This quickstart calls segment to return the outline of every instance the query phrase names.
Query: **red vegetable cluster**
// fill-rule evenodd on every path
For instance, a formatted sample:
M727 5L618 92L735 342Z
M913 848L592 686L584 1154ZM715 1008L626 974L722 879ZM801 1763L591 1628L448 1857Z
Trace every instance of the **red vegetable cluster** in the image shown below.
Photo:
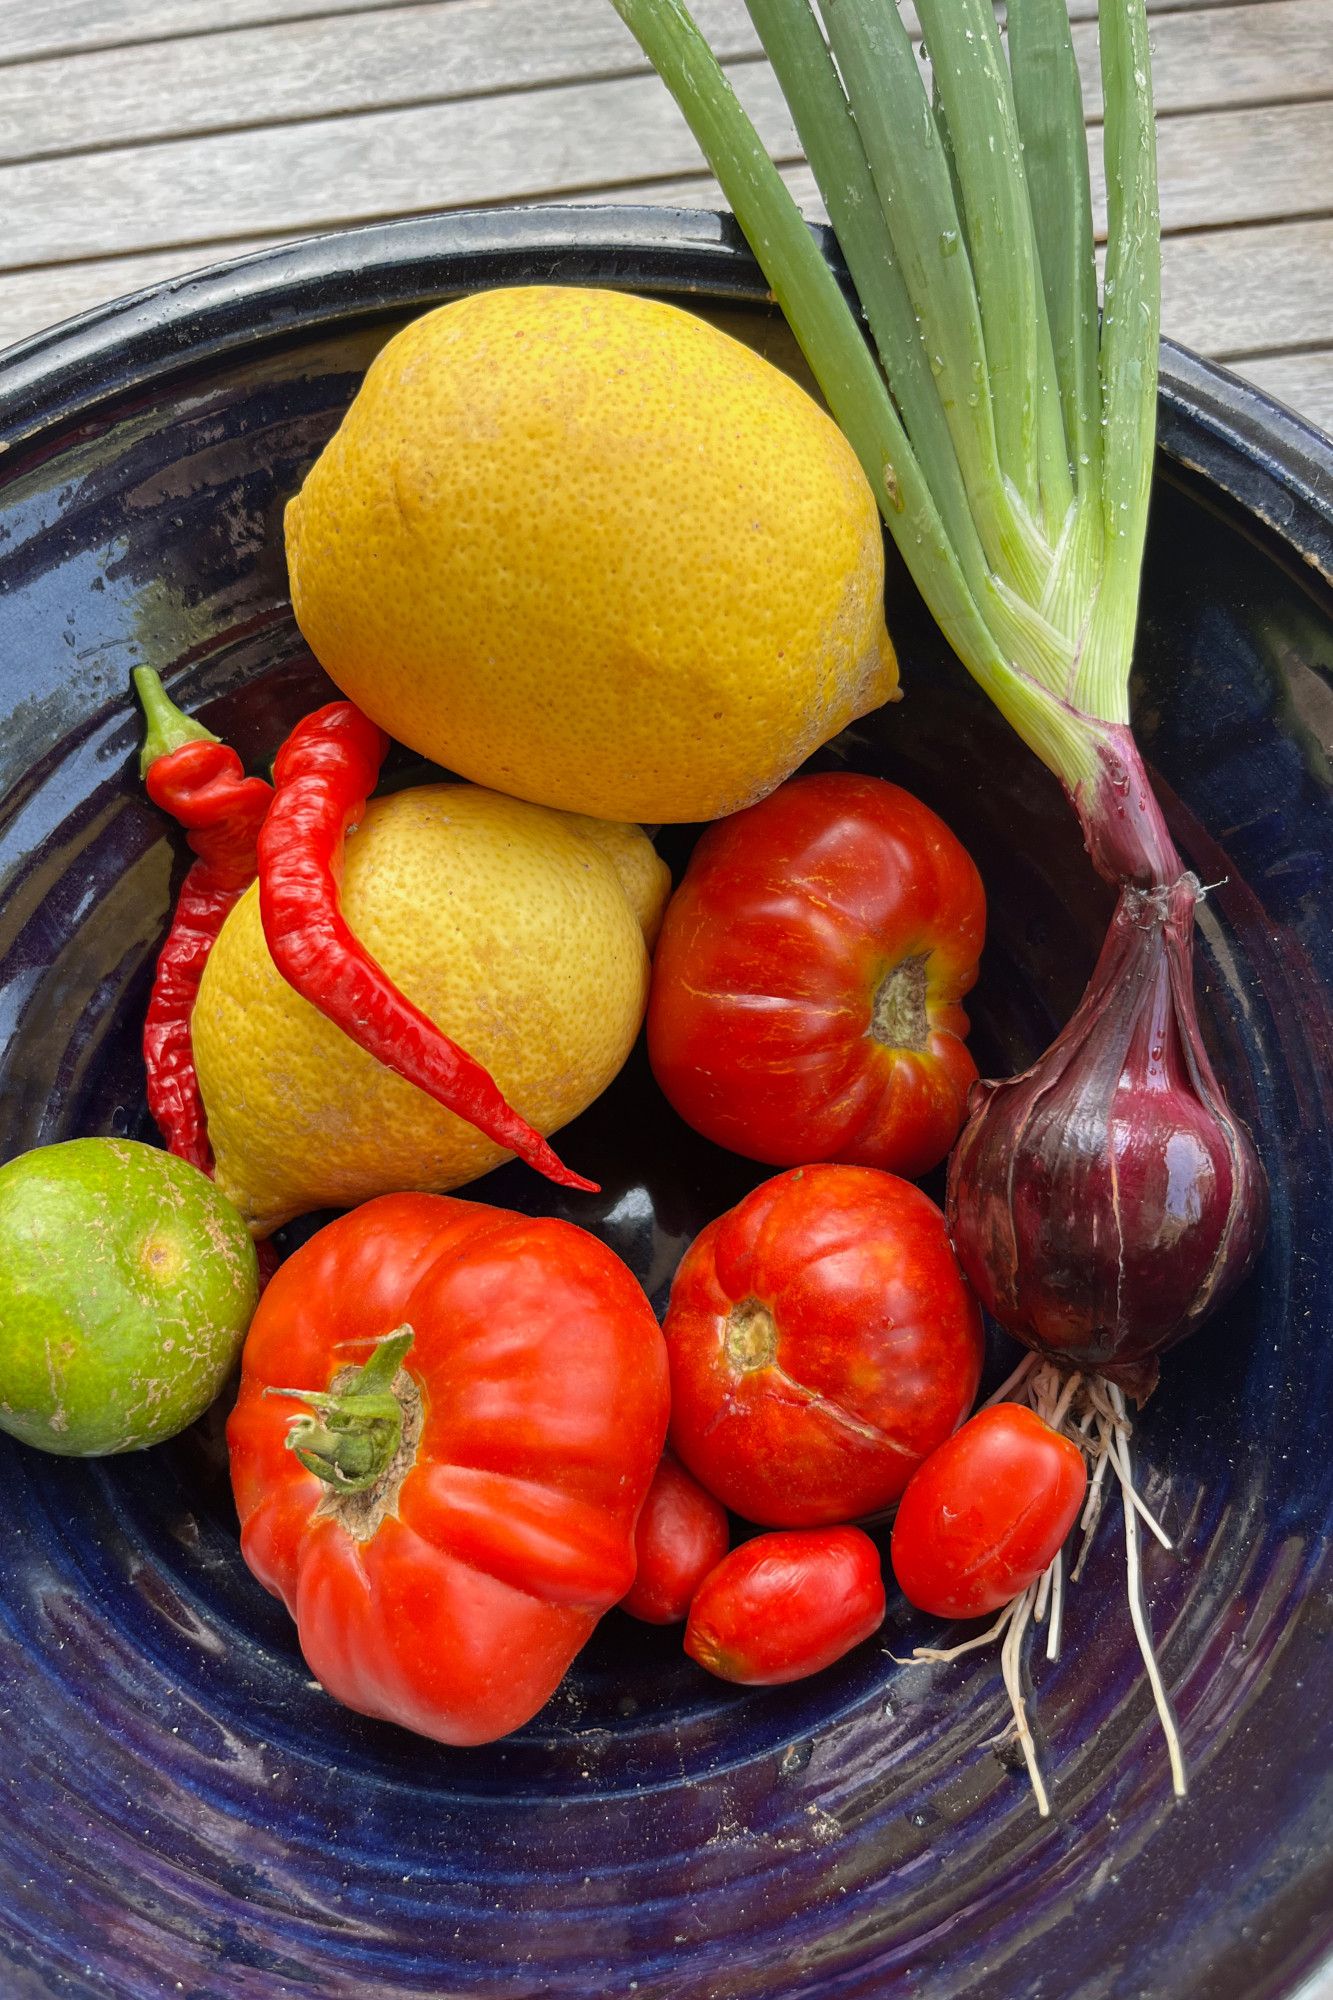
M875 1632L886 1613L879 1550L862 1524L893 1510L892 1569L911 1603L946 1618L1001 1614L1016 1634L1051 1580L1089 1485L1083 1445L1116 1463L1123 1408L1094 1387L1075 1438L1067 1427L1079 1375L1032 1375L1018 1401L972 1410L983 1363L981 1303L1039 1353L1145 1390L1159 1349L1186 1331L1244 1275L1263 1229L1263 1176L1201 1049L1190 981L1194 878L1124 889L1107 946L1078 1014L1039 1066L1009 1083L980 1085L963 1040L985 919L977 870L947 828L914 798L875 779L838 775L797 780L706 834L667 913L655 968L647 1032L654 1071L674 1106L705 1135L759 1160L792 1165L707 1226L680 1262L662 1332L625 1267L584 1232L437 1196L385 1196L319 1233L279 1273L255 1318L229 1437L246 1560L293 1612L311 1668L346 1703L455 1743L483 1741L530 1716L611 1604L648 1623L684 1623L685 1651L715 1675L772 1685L824 1668ZM504 1102L488 1075L405 1000L347 929L337 906L343 837L376 780L386 740L350 703L336 703L302 722L277 758L274 792L213 740L160 741L148 788L188 826L197 861L160 966L146 1036L151 1102L173 1147L209 1164L187 1033L199 971L226 910L257 869L266 939L282 974L365 1048L559 1181L585 1187ZM890 1166L916 1174L939 1162L958 1135L970 1086L970 1115L949 1167L949 1219ZM157 720L199 739L156 690ZM1045 1808L1018 1695L1015 1716ZM731 1514L752 1530L733 1548Z
M970 1407L980 1371L981 1325L933 1204L902 1180L865 1166L813 1164L771 1181L704 1233L683 1262L668 1315L677 1453L662 1455L661 1345L639 1291L607 1251L563 1224L537 1225L437 1197L385 1197L324 1230L283 1267L256 1316L229 1435L246 1560L290 1606L314 1672L348 1704L458 1743L510 1729L540 1702L608 1603L651 1622L686 1622L685 1648L712 1671L759 1685L815 1671L870 1635L885 1614L878 1551L851 1519L888 1506ZM974 980L984 912L974 867L947 829L910 796L875 780L837 777L796 782L703 844L701 918L683 889L657 984L653 1052L664 1074L685 1018L675 1002L707 926L754 942L716 978L786 980L788 1028L767 1038L767 1059L781 1067L804 1047L807 1091L786 1097L789 1134L747 1139L747 1150L931 1164L948 1145L973 1075L958 998ZM258 873L266 940L283 976L371 1052L558 1178L572 1180L464 1054L406 1002L348 931L337 906L342 840L377 777L386 739L347 702L302 721L276 759L272 789L172 707L157 684L147 688L149 793L182 817L219 879L188 986L173 981L194 906L192 875L162 962L146 1040L151 1100L172 1143L208 1152L189 1048L189 1016L203 962L231 902ZM730 1116L762 1121L742 1031L753 990L728 1001L732 1053L707 1088L740 1095ZM855 1074L855 1115L819 1130L833 1081ZM607 1297L607 1363L595 1362L588 1286ZM729 1506L749 1522L782 1527L730 1550ZM498 1647L522 1667L497 1684L489 1663ZM569 1451L585 1470L568 1486L559 1468ZM557 1367L561 1341L578 1338L578 1359ZM451 1567L463 1549L485 1588ZM588 1484L591 1465L604 1467L605 1501ZM832 1039L809 1023L844 1012ZM420 1617L398 1610L427 1583Z
M964 1423L981 1375L981 1318L949 1246L940 1213L915 1187L874 1170L818 1164L769 1180L697 1237L679 1267L664 1325L671 1375L670 1439L674 1454L663 1461L638 1529L639 1581L622 1608L662 1623L688 1615L685 1649L711 1672L746 1683L769 1684L819 1670L877 1629L885 1609L878 1551L855 1522L898 1502L891 1547L895 1576L910 1602L945 1617L976 1617L1007 1603L1048 1570L1082 1503L1088 1480L1081 1451L1028 1408L1002 1402ZM718 1499L744 1520L776 1530L745 1541L721 1562L726 1523Z

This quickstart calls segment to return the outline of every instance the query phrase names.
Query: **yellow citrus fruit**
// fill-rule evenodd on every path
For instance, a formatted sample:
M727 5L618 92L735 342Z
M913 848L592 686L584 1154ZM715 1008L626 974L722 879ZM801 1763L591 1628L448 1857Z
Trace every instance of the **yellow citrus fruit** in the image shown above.
M305 637L338 686L396 738L479 783L549 805L610 819L661 822L712 818L754 802L845 724L894 695L898 671L883 619L883 538L872 492L847 441L806 391L750 349L690 314L656 301L588 288L532 287L477 293L417 319L381 350L343 422L285 512L292 604Z
M670 891L670 872L639 825L571 813L561 814L566 823L597 845L612 863L650 951L655 947Z
M634 1042L645 1008L650 971L644 930L660 921L670 875L639 828L611 828L613 853L567 816L466 784L426 786L373 801L347 842L340 902L352 931L413 1001L490 1072L509 1101L543 1134L551 1134L588 1105L616 1075ZM365 1053L281 979L268 954L254 886L232 910L211 953L192 1018L192 1040L220 1187L260 1236L310 1208L350 1205L399 1188L444 1191L472 1180L508 1156L495 1143ZM617 870L617 853L624 854L638 911Z

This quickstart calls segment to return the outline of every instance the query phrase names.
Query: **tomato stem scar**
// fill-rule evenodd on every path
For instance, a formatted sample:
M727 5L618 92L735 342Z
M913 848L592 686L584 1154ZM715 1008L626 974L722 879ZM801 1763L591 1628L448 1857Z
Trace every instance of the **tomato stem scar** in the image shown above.
M929 1047L929 1020L926 1002L927 980L925 970L930 953L920 953L905 958L883 977L874 995L869 1032L870 1038L884 1046L923 1052Z
M728 1357L737 1368L747 1373L769 1366L774 1360L777 1350L777 1328L770 1309L751 1296L733 1306L726 1320L725 1344Z

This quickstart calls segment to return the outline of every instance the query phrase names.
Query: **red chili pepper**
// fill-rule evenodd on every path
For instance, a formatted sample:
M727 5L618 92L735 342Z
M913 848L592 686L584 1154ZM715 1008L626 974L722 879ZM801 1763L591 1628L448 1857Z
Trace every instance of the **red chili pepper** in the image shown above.
M188 843L197 856L182 885L168 938L158 960L143 1035L149 1109L171 1151L206 1172L212 1171L212 1157L193 1060L190 1019L207 958L230 909L255 876L257 835L272 797L272 788L261 778L247 777L237 754L173 705L152 668L136 668L132 676L149 724L139 763L150 798L186 827Z
M505 1100L490 1074L406 997L352 934L341 914L338 895L345 833L360 820L390 740L354 704L338 701L298 722L274 761L275 795L259 837L260 912L265 938L274 963L291 986L369 1054L560 1185L593 1192L597 1185L565 1168L547 1142Z

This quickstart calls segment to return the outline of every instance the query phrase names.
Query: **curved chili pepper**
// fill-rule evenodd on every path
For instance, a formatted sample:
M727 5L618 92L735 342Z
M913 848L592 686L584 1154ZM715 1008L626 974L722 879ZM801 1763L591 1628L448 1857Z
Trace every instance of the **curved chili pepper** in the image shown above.
M388 746L388 737L351 703L337 701L298 722L274 761L275 795L259 837L260 910L265 939L275 964L289 984L367 1053L560 1185L595 1192L596 1184L566 1169L547 1142L507 1103L490 1074L416 1007L358 942L341 915L338 896L345 833L360 820Z
M158 960L143 1035L149 1109L171 1151L210 1174L213 1162L193 1060L190 1019L207 959L228 912L255 876L257 835L273 794L266 780L246 776L238 755L170 702L155 671L138 667L132 674L148 726L139 764L150 798L186 827L188 843L197 856L181 887L169 935Z

